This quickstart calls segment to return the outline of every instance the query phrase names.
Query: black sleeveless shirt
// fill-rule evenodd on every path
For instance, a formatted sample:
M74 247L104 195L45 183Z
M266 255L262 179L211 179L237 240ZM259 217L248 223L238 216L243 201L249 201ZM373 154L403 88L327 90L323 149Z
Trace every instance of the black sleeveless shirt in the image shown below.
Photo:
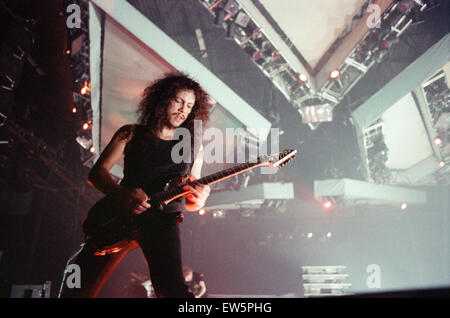
M177 140L163 140L155 136L148 136L145 126L139 125L135 125L134 136L124 149L124 176L120 184L122 186L129 189L138 188L142 188L147 195L162 191L167 182L174 178L189 175L192 163L175 163L172 159L171 155L172 147L181 141ZM174 200L165 207L165 212L184 212L184 200ZM191 152L191 159L195 158Z

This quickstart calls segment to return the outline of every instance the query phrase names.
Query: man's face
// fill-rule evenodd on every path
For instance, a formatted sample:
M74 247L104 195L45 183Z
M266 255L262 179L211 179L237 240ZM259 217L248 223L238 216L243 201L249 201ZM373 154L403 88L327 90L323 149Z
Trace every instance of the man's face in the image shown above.
M180 90L176 95L170 102L167 111L167 119L169 128L176 128L180 126L186 119L192 110L194 106L195 102L195 93L191 90Z

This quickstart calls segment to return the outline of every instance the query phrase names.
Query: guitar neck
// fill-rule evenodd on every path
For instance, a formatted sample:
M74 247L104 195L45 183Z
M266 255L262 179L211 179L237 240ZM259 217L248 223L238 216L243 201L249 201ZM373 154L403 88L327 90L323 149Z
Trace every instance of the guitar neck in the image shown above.
M205 185L209 185L226 179L254 168L263 164L259 162L246 162L210 175L203 177L194 181L198 183ZM152 195L152 201L154 202L161 203L166 201L175 199L189 193L189 191L185 191L182 186L173 186L166 190Z
M260 162L250 163L252 162L247 162L221 171L196 180L194 180L198 183L204 184L205 185L209 185L218 182L249 170L261 165L261 163Z

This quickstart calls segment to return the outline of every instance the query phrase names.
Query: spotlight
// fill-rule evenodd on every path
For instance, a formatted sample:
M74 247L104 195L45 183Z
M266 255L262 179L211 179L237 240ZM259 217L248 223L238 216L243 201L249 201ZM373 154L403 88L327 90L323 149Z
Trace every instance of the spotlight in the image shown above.
M250 22L250 18L244 13L246 12L240 11L237 15L235 19L235 23L242 27L242 28L246 28L247 27L249 22Z
M82 130L87 130L89 128L89 124L86 122L85 122L82 127L84 129Z
M312 238L313 237L313 233L309 232L306 236L308 238Z
M339 78L340 74L340 71L338 70L332 70L334 71L330 72L330 77L331 79L335 79Z
M77 113L77 108L75 107L72 108L72 112L73 114Z
M200 209L198 212L199 215L204 215L205 214L205 210L204 209Z
M414 6L414 2L411 0L403 0L402 2L401 0L398 6L398 10L403 14L409 13L409 12Z
M298 78L299 82L303 83L307 82L308 79L306 75L301 73L301 74L298 75Z
M89 149L90 152L93 153L95 152L95 147L93 146L92 145Z
M332 208L333 206L333 202L331 200L327 200L322 203L322 204L324 208L328 210Z
M225 6L224 6L223 10L233 16L237 13L239 9L239 5L233 0L229 0Z
M86 94L90 93L90 82L89 84L86 80L84 83L84 85L81 89L80 91L82 95L86 95Z
M327 238L331 238L332 235L331 232L328 232L326 235Z
M437 136L434 140L434 143L437 145L441 145L442 143L442 139L438 137Z
M213 212L213 218L223 218L225 216L223 211L221 210L217 210Z
M444 161L440 161L439 164L439 165L441 168L445 167L445 162Z
M407 209L408 205L407 207L407 203L403 202L400 207L401 207L401 211L402 209L403 211Z

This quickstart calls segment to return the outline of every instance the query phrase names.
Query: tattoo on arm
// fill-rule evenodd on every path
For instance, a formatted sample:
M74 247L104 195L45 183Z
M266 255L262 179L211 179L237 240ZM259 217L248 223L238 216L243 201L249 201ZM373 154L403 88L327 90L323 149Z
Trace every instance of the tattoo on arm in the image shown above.
M116 137L120 140L129 140L134 132L135 128L135 126L133 125L126 125L124 126L123 126L116 132L115 137Z

